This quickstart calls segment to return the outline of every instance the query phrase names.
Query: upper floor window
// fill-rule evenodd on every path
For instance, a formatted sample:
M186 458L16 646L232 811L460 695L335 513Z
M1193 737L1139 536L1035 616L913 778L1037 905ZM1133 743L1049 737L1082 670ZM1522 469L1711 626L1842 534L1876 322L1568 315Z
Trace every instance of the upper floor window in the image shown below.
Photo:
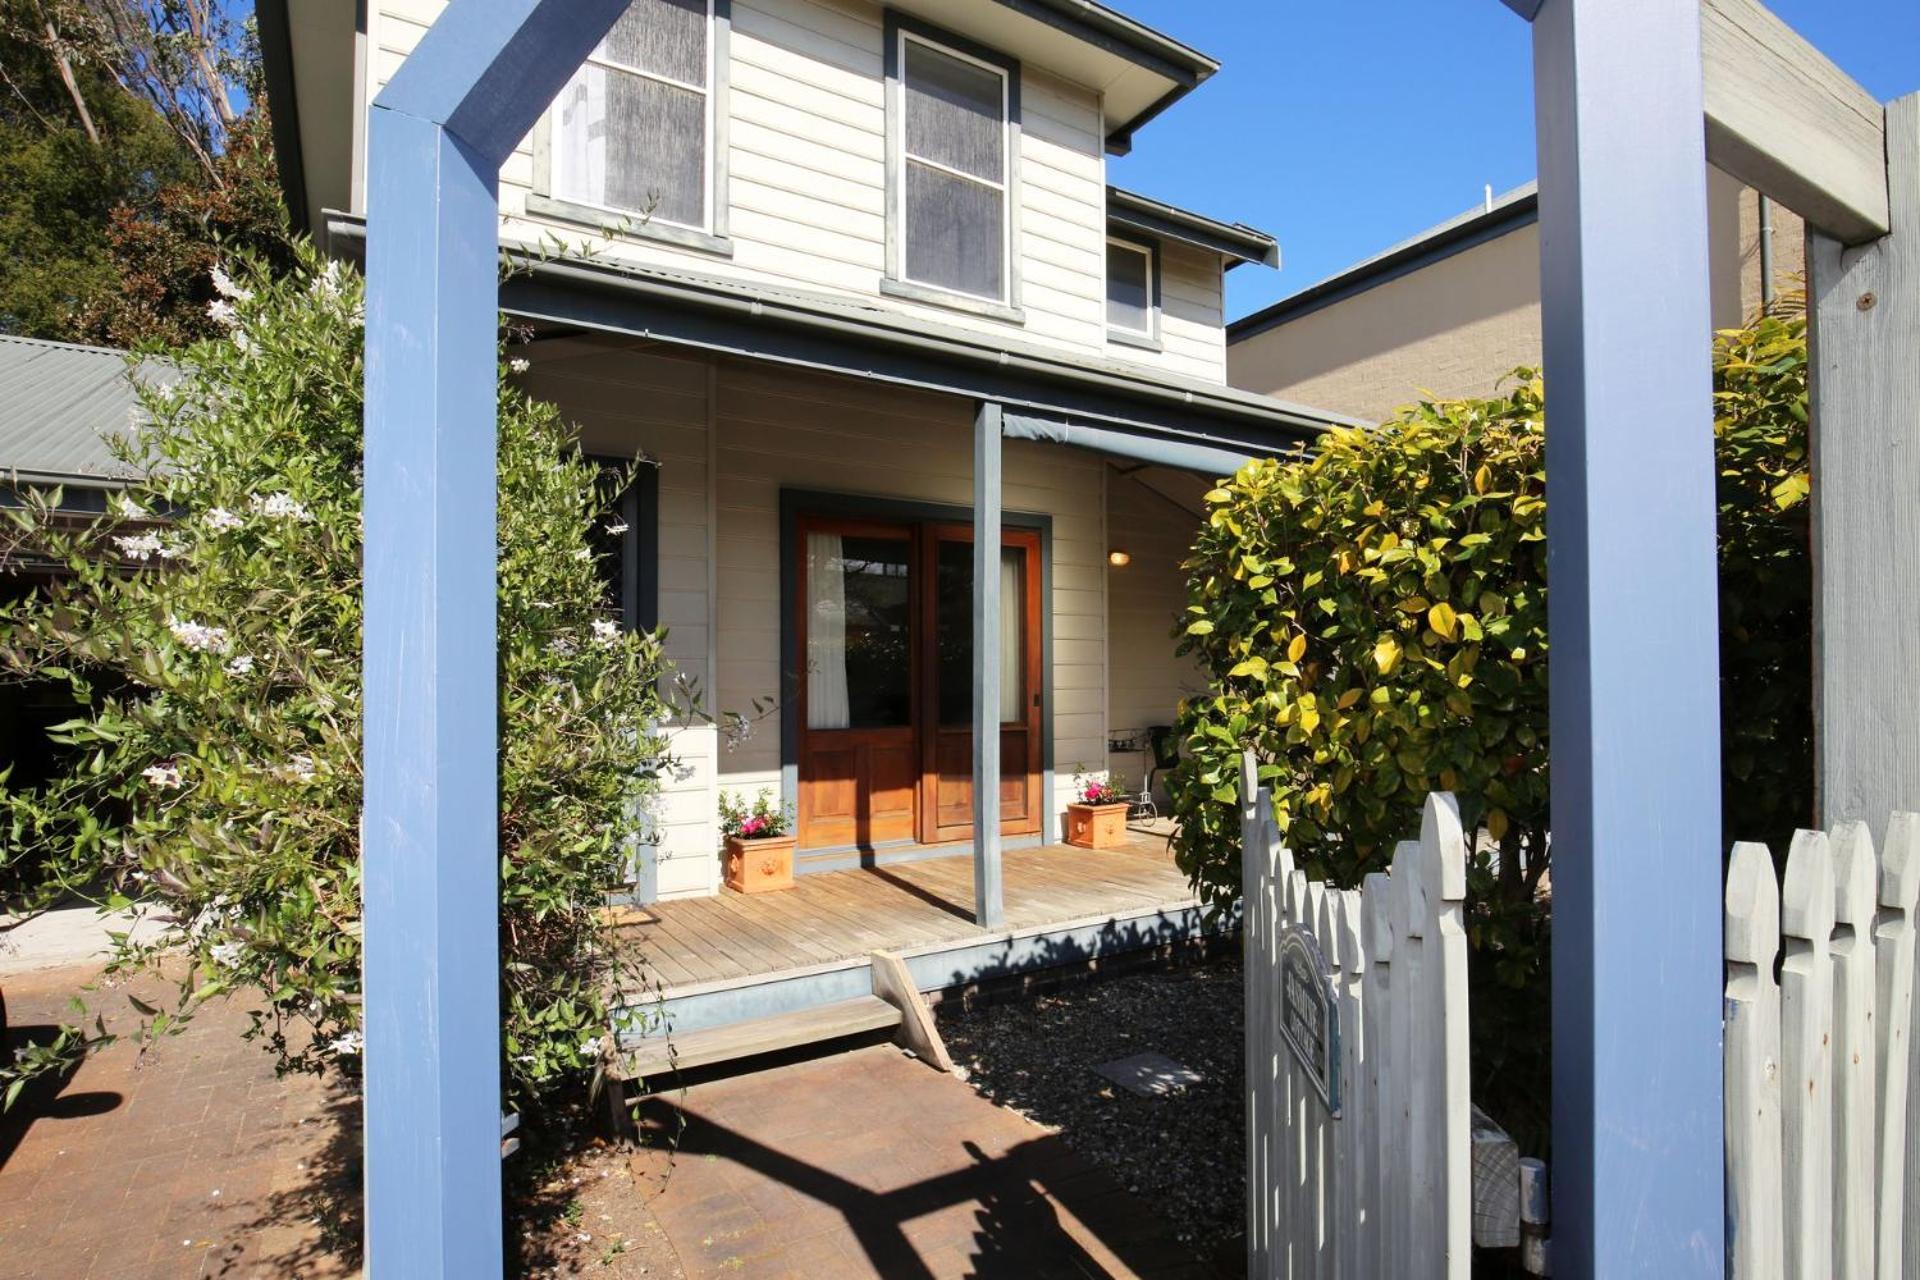
M1107 244L1106 290L1108 328L1114 334L1146 339L1155 339L1159 304L1155 252L1149 244L1109 236Z
M1007 300L1010 252L1011 124L1016 109L1014 67L953 47L903 27L896 32L898 190L892 193L898 230L898 272L907 281L998 302Z
M634 0L560 94L553 111L551 186L555 198L704 231L712 227L711 176L714 128L714 0Z

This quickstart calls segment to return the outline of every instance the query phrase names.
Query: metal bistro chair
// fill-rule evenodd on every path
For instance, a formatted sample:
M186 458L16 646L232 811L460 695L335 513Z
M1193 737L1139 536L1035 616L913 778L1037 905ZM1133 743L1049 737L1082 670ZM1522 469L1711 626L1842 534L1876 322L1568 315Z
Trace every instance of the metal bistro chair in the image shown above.
M1127 817L1129 822L1157 820L1160 816L1154 796L1154 781L1157 773L1174 768L1179 760L1177 739L1172 726L1154 726L1147 729L1148 743L1147 749L1151 753L1152 763L1145 773L1142 789L1136 794L1128 797L1129 808Z

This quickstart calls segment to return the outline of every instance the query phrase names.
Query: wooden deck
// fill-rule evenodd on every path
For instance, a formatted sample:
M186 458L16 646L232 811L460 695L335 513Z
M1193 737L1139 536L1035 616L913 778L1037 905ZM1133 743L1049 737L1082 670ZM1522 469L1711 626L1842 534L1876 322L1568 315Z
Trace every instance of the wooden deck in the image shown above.
M1128 847L1098 852L1058 844L1003 853L1005 925L985 931L972 921L972 859L967 853L871 868L801 875L791 890L749 896L727 891L711 897L674 900L627 910L627 930L637 940L654 983L666 997L752 981L755 977L864 961L876 948L925 953L1028 935L1057 926L1189 911L1196 904L1185 877L1169 856L1164 835L1136 832Z

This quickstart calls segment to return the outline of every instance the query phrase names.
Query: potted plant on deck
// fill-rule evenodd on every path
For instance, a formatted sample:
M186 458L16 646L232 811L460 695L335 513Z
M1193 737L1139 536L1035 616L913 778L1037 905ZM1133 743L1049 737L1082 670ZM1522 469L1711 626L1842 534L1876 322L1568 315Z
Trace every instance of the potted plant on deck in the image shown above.
M720 803L721 828L726 841L725 877L728 888L748 894L791 888L793 884L793 855L796 842L788 812L765 788L749 803L736 794L723 794Z
M1130 803L1117 786L1103 778L1092 778L1076 775L1075 784L1078 799L1068 805L1066 841L1071 845L1097 850L1115 848L1127 843L1126 819Z

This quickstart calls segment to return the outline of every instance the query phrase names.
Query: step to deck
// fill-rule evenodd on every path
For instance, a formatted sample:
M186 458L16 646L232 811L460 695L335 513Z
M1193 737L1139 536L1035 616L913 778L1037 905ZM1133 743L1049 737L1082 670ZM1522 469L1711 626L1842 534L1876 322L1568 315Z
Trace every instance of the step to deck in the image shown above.
M858 1035L899 1029L904 1018L900 1009L881 996L867 995L766 1017L757 1018L671 1036L642 1040L627 1053L627 1071L643 1079L672 1071L712 1066L765 1054L801 1048Z

